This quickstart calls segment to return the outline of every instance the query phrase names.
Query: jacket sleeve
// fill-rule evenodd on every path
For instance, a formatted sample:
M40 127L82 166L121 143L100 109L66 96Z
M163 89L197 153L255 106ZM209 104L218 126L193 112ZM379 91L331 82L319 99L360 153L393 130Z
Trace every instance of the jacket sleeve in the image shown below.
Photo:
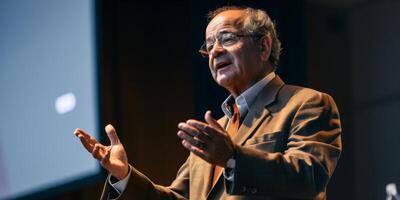
M341 128L339 116L337 108L333 100L329 95L323 93L315 92L310 95L305 95L295 102L287 102L295 105L286 105L293 107L287 123L286 138L282 152L268 152L253 148L244 146L237 146L236 163L234 174L234 182L226 182L226 188L228 193L232 195L253 195L272 196L282 198L299 198L311 199L315 198L326 190L326 186L335 168L341 153Z
M189 158L181 167L178 172L176 178L170 186L164 186L158 185L154 183L147 177L136 169L130 165L131 171L131 175L128 184L125 189L123 193L119 196L110 184L106 181L101 198L101 200L118 199L127 199L132 200L136 199L141 200L141 199L156 200L184 200L189 199Z

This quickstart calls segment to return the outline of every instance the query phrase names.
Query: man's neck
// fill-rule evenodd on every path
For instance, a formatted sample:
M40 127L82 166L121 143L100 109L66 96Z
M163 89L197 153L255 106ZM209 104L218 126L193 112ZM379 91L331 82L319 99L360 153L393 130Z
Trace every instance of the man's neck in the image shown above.
M263 72L264 73L259 73L259 75L251 80L249 80L247 84L243 84L240 88L240 86L236 86L231 88L227 88L227 89L234 98L236 98L242 94L244 92L250 88L255 84L264 78L269 74L275 70L270 69Z
M274 72L271 72L262 79L253 85L238 96L234 98L232 94L222 103L221 107L224 113L230 118L232 114L231 111L230 107L234 104L238 107L240 115L243 117L247 112L253 103L256 97L260 92L269 82L273 80L276 76Z

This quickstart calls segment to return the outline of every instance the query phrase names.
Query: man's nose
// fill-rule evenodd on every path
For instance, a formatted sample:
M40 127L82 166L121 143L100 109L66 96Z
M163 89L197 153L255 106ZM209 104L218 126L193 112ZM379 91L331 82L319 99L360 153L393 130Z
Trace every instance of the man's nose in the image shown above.
M218 57L218 56L226 51L224 47L218 42L220 41L216 41L212 49L211 50L210 55L211 53L212 57Z

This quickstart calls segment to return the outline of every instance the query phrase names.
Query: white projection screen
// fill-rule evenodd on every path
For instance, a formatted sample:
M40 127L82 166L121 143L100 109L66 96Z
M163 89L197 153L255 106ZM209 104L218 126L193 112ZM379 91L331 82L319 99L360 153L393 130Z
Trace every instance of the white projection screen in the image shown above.
M94 0L0 0L0 179L0 199L13 199L42 198L50 193L84 184L102 175L101 168L97 162L85 151L80 142L73 134L75 128L80 127L92 133L98 138L100 133L97 54L96 43L96 6Z

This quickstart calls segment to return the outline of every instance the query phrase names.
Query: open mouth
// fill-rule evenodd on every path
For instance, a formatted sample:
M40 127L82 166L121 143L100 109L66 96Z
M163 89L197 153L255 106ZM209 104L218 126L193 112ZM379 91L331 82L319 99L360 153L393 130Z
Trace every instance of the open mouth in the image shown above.
M221 69L231 64L230 62L221 62L217 64L215 68L217 70Z

